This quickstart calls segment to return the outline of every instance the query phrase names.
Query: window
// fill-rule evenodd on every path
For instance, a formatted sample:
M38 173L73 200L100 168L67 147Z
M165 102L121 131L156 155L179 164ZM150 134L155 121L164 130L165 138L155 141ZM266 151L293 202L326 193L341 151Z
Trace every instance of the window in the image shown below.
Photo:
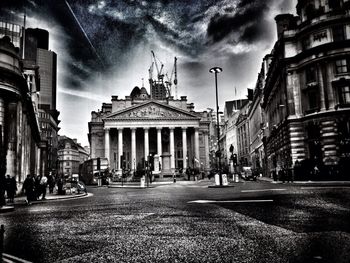
M310 110L317 109L318 105L318 99L317 90L312 90L308 92L308 96L309 108Z
M339 88L339 95L340 103L343 104L350 104L350 85L346 85L348 86L343 86Z
M337 60L335 64L336 66L336 74L346 73L349 72L349 64L347 60L348 59L339 59L341 60Z
M332 28L333 36L333 41L340 41L345 40L345 35L344 26L342 25L338 25L340 26L336 26Z
M307 68L305 72L306 76L306 83L315 82L316 82L316 70L315 66L310 66L312 67Z
M310 44L310 39L308 35L307 37L306 37L302 39L302 44L301 42L302 46L302 49L305 50L309 48L311 43Z

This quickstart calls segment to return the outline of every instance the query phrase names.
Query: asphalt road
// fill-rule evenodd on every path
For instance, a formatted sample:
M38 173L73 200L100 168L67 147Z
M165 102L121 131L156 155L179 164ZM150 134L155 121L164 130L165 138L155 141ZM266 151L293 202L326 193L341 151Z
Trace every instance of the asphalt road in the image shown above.
M0 223L6 226L5 252L35 262L350 262L350 187L313 187L257 182L247 182L228 188L208 188L206 182L186 185L178 183L146 189L96 188L89 189L93 196L80 199L16 207L16 211L0 215Z

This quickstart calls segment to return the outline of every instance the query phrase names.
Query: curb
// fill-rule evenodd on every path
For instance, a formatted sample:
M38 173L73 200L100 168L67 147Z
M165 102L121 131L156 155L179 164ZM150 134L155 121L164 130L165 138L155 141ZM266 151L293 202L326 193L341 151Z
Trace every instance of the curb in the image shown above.
M2 213L14 211L14 206L10 206L4 205L6 206L2 206L0 209L0 213Z
M136 189L142 189L155 188L155 186L148 186L150 187L145 186L145 187L138 186L134 185L136 186L130 185L131 186L125 185L127 186L123 185L125 186L117 185L113 186L109 185L108 188L121 188Z
M46 203L52 201L64 200L73 199L82 198L80 197L88 196L88 193L82 193L84 194L79 194L72 196L70 196L66 195L68 196L63 195L62 197L51 198L45 199L47 200L42 200L32 201L33 204L44 203Z
M303 181L285 182L283 183L283 181L273 181L272 179L268 178L257 178L258 181L270 183L275 184L282 184L298 185L302 186L313 185L335 186L350 186L350 181Z

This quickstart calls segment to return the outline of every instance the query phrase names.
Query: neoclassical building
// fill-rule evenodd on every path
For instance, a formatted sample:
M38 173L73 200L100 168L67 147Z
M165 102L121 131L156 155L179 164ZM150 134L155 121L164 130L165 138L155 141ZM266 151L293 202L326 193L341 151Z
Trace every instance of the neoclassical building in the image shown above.
M102 157L108 158L110 167L120 173L122 168L121 159L125 160L126 167L132 171L143 169L145 160L149 160L149 155L153 161L154 173L160 177L174 173L176 169L197 168L201 170L209 170L209 141L208 136L210 120L207 112L195 112L193 103L187 103L186 95L177 100L170 96L164 99L155 99L150 96L145 88L135 87L129 96L119 100L117 96L112 96L111 103L103 103L101 110L92 112L88 135L91 152L91 158Z
M263 93L264 98L262 105L266 118L266 123L264 140L269 172L274 172L282 167L295 168L303 164L304 169L299 169L303 175L310 174L314 167L318 166L325 177L338 177L339 173L348 176L350 156L350 35L350 0L342 0L326 1L322 0L299 0L297 6L298 17L290 14L281 14L276 17L278 39L271 54L272 61L269 65Z
M3 177L7 174L15 177L17 183L22 184L27 174L39 174L41 165L42 166L39 148L40 140L40 130L38 118L35 108L35 95L30 92L25 78L23 74L23 70L22 61L19 56L19 49L15 47L10 38L6 36L0 39L0 176Z

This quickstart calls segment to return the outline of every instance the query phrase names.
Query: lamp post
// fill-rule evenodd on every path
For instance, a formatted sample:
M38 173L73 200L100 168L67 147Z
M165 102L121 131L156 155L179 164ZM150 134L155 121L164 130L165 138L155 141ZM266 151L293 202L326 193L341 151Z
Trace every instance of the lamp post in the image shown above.
M221 161L221 152L219 140L220 138L220 133L219 118L219 114L218 95L217 78L217 74L223 71L222 68L218 67L214 67L209 70L210 73L214 73L215 75L215 79L216 97L216 104L217 130L217 139L218 149L217 153L218 161L219 174L220 186L222 186L222 180Z

